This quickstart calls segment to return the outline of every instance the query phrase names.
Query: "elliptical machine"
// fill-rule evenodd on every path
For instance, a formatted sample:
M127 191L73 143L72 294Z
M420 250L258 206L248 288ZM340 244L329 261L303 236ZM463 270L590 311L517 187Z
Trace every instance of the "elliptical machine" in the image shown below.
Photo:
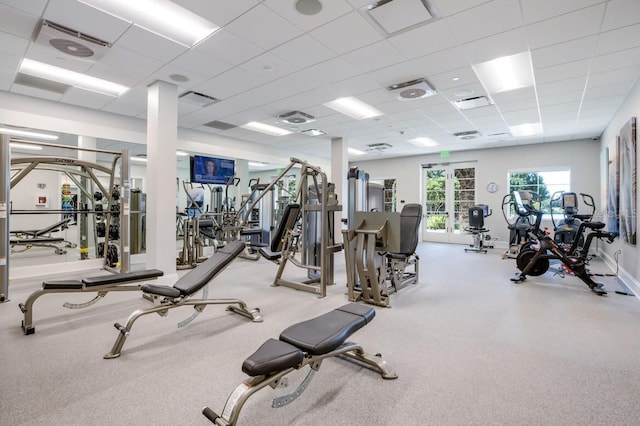
M584 243L584 236L580 229L580 224L585 221L591 221L595 212L595 203L592 196L584 193L580 193L584 204L590 208L591 212L587 214L579 214L577 193L571 192L558 191L552 194L550 201L550 206L551 218L554 230L554 240L560 245L566 248L573 247L569 254L575 254L575 250L580 250ZM557 221L554 212L561 208L563 214L563 218ZM573 243L577 240L577 244ZM583 231L587 228L582 228Z
M517 266L522 271L510 280L516 283L525 282L527 275L536 276L544 274L549 268L551 260L559 260L563 265L564 270L568 273L572 273L579 278L595 293L600 296L608 294L603 288L603 284L594 282L587 268L589 248L594 238L605 240L608 243L612 243L619 233L602 231L606 224L599 222L583 221L578 228L577 235L581 235L585 229L589 229L582 251L577 249L579 238L575 239L569 250L565 250L560 244L550 237L548 231L540 228L543 212L523 204L517 191L513 191L517 210L528 211L536 217L534 226L530 232L531 238L538 241L539 247L530 245L519 253L517 260Z
M530 231L535 225L535 216L533 212L538 210L534 208L534 203L537 202L537 194L527 191L515 191L504 196L502 202L502 212L510 232L510 237L509 246L506 252L502 254L502 258L517 258L522 249L527 247L531 244ZM514 199L517 193L519 202L522 208L518 208L516 200ZM510 219L512 210L515 214L515 220Z

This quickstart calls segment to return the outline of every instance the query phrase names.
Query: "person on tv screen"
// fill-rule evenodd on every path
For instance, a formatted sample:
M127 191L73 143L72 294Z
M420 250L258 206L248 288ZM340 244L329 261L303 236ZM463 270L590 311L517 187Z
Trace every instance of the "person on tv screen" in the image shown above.
M205 165L205 174L204 178L210 180L208 179L212 179L216 176L217 172L217 166L215 162L211 159L207 159Z

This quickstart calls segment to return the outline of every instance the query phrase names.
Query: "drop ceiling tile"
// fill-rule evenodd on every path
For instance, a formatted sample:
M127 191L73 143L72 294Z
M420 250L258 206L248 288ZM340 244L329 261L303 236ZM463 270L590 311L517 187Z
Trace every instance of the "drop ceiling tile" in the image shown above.
M535 90L533 86L525 87L513 90L496 93L492 94L491 96L495 103L500 107L503 103L507 103L514 102L525 99L531 99L536 100L536 94Z
M597 86L606 85L613 83L617 83L628 82L632 83L637 79L640 74L640 65L628 67L600 73L592 73L590 74L587 87L589 88Z
M547 83L537 85L537 92L539 96L545 96L551 94L566 92L583 90L587 82L586 76L570 79Z
M111 43L115 43L118 39L131 25L130 23L94 8L86 5L75 0L56 0L49 2L44 14L43 18ZM73 14L68 12L73 10Z
M191 113L200 109L201 109L201 107L197 105L179 101L178 104L178 116L180 117Z
M129 69L125 69L99 62L93 65L87 72L87 74L92 76L121 84L130 87L134 86L142 81L146 76L146 74L138 74Z
M259 3L259 0L208 0L203 2L202 0L173 0L173 2L199 15L220 27L224 26Z
M454 88L458 88L462 86L467 86L480 84L479 80L471 67L465 67L445 72L428 76L428 80L432 83L437 90L445 90Z
M527 24L540 21L581 9L589 7L602 2L602 0L565 0L561 1L551 0L522 0L521 2L524 19Z
M301 35L302 31L262 4L248 11L225 27L229 31L266 50L271 49Z
M316 74L320 80L326 83L332 83L353 77L360 74L360 71L344 59L337 57L310 67L308 70Z
M146 110L146 102L126 102L119 99L110 103L102 108L103 111L108 112L134 117L138 117L144 114ZM144 118L146 119L146 115Z
M466 110L460 111L462 115L475 122L478 119L482 117L485 118L490 118L491 120L495 120L502 121L499 109L494 105L487 106Z
M33 97L46 99L56 101L60 100L62 96L61 94L48 91L28 86L13 84L11 88L11 92Z
M307 32L351 12L354 9L344 0L334 0L322 2L322 9L319 14L311 15L304 15L295 10L295 1L288 1L284 2L280 0L265 0L263 4L297 27Z
M29 44L29 40L12 34L0 31L0 53L3 53L22 56L25 52Z
M309 34L315 39L333 51L338 54L343 54L384 39L358 12L354 11L322 26L313 30Z
M584 90L576 90L574 91L570 91L558 93L551 93L544 95L538 93L538 98L540 107L552 105L568 103L573 102L577 102L581 101L583 96Z
M609 1L607 4L607 8L605 18L601 30L606 31L638 23L640 22L640 2L633 0L627 0L623 1Z
M587 87L584 96L584 100L589 99L606 97L626 94L630 89L633 82L614 82L610 84L606 85L602 85L593 87Z
M638 65L640 64L640 47L628 49L604 55L594 57L591 66L591 72L596 73L608 71L615 69Z
M533 50L531 53L534 69L537 69L590 58L593 56L598 40L597 36L591 36L562 43L555 45Z
M20 0L1 0L0 3L28 13L35 16L40 17L46 5L48 0L32 0L28 1Z
M271 53L292 64L296 65L301 68L305 68L325 61L335 56L332 51L308 35L304 34L277 47L271 50Z
M25 39L30 39L38 23L38 17L14 8L0 4L0 31L6 32Z
M624 95L619 95L603 97L600 98L586 99L582 102L582 108L592 108L602 106L619 106L623 101L626 95L622 94Z
M239 68L234 68L214 78L195 86L192 90L205 93L210 93L217 98L224 99L228 98L251 89L264 83L265 79L261 76L243 70Z
M239 68L256 75L260 75L265 81L271 81L293 73L299 69L298 67L289 63L268 51L240 65Z
M101 62L115 67L127 69L132 69L141 74L147 75L159 69L163 64L161 61L129 50L116 45L113 46L101 60Z
M342 58L346 60L363 73L369 72L389 66L405 60L403 56L386 40L382 40L373 44L366 46L343 55Z
M178 93L181 93L208 80L207 78L185 69L176 67L172 65L167 65L143 79L141 85L148 86L157 80L164 81L178 87ZM189 81L183 82L177 82L170 77L172 75L181 75L187 77ZM206 94L208 95L216 97L214 94Z
M113 97L72 87L68 90L67 90L61 99L61 102L92 109L100 109L105 106L113 100Z
M188 48L170 40L145 30L136 26L131 26L120 38L117 42L118 46L140 54L149 57L156 59L163 62L169 62L188 50Z
M437 0L437 9L443 16L447 16L455 14L472 8L484 3L487 3L488 0Z
M478 39L514 29L522 25L521 13L517 2L510 0L495 0L464 11L455 15L445 18L452 32L458 41L463 44ZM491 22L491 25L485 25L484 22ZM500 19L495 19L495 17L500 17Z
M541 84L583 76L585 76L589 73L591 61L587 59L584 60L576 61L549 67L535 69L534 73L535 75L535 80L537 84Z
M210 37L196 46L194 49L211 57L233 65L238 65L261 53L264 50L224 29L218 31Z
M604 14L606 4L602 3L597 5L536 23L532 24L527 27L527 32L531 49L535 49L595 34L597 34Z
M451 88L439 91L444 97L452 101L474 97L483 96L489 96L482 85L483 84L477 83L476 84L466 85Z
M234 67L233 65L217 58L211 57L195 49L191 49L171 62L171 65L180 68L190 70L194 73L208 78L212 78Z
M533 96L529 97L523 98L509 102L502 102L497 106L503 113L517 111L525 109L537 108L538 104L537 97Z
M477 40L472 41L463 45L463 49L472 64L483 62L503 56L507 56L519 53L526 52L529 48L527 37L527 31L523 28L517 28L512 30Z
M9 91L9 89L13 83L16 76L16 72L23 57L1 52L0 53L0 61L3 65L0 69L0 90Z
M444 20L436 20L416 28L388 38L389 42L408 59L412 59L456 46L458 44L447 24Z
M596 53L596 55L601 55L605 54L633 48L640 46L640 24L636 24L630 26L617 29L601 33L598 42Z
M535 123L540 122L540 116L539 112L537 108L529 109L503 113L504 118L510 127L511 126L527 123Z

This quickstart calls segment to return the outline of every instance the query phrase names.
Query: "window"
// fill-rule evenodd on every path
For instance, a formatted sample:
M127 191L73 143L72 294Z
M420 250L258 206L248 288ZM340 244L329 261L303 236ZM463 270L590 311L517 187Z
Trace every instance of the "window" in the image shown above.
M536 208L540 208L545 214L550 214L550 202L553 194L560 191L570 191L570 169L557 169L555 170L533 171L515 171L509 172L509 193L518 190L528 190L534 193L536 198L539 202L539 207L536 202Z

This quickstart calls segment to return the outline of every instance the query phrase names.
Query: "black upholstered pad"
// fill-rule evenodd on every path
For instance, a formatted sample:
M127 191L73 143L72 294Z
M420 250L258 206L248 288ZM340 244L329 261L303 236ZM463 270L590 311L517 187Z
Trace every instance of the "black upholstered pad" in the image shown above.
M27 245L32 244L30 245L39 244L59 243L66 241L62 238L48 238L39 237L35 238L10 238L10 244L17 245Z
M218 249L211 257L184 275L171 287L162 285L144 284L141 288L143 292L169 297L175 297L191 295L199 290L207 284L213 277L219 273L244 250L245 246L244 242L240 241L233 241L228 243L222 248Z
M244 361L241 370L250 376L268 375L269 374L298 366L303 361L303 354L300 349L285 342L274 339L269 339L255 352Z
M149 270L135 271L115 274L84 278L82 281L88 287L109 284L116 284L153 278L156 278L163 275L163 271L156 269L151 269Z
M43 289L80 289L83 287L83 283L78 280L59 280L55 281L44 281L42 285Z
M313 355L319 355L327 353L335 349L344 343L349 336L372 320L375 315L375 310L371 307L350 303L313 319L294 324L283 331L280 335L280 340L291 344Z

